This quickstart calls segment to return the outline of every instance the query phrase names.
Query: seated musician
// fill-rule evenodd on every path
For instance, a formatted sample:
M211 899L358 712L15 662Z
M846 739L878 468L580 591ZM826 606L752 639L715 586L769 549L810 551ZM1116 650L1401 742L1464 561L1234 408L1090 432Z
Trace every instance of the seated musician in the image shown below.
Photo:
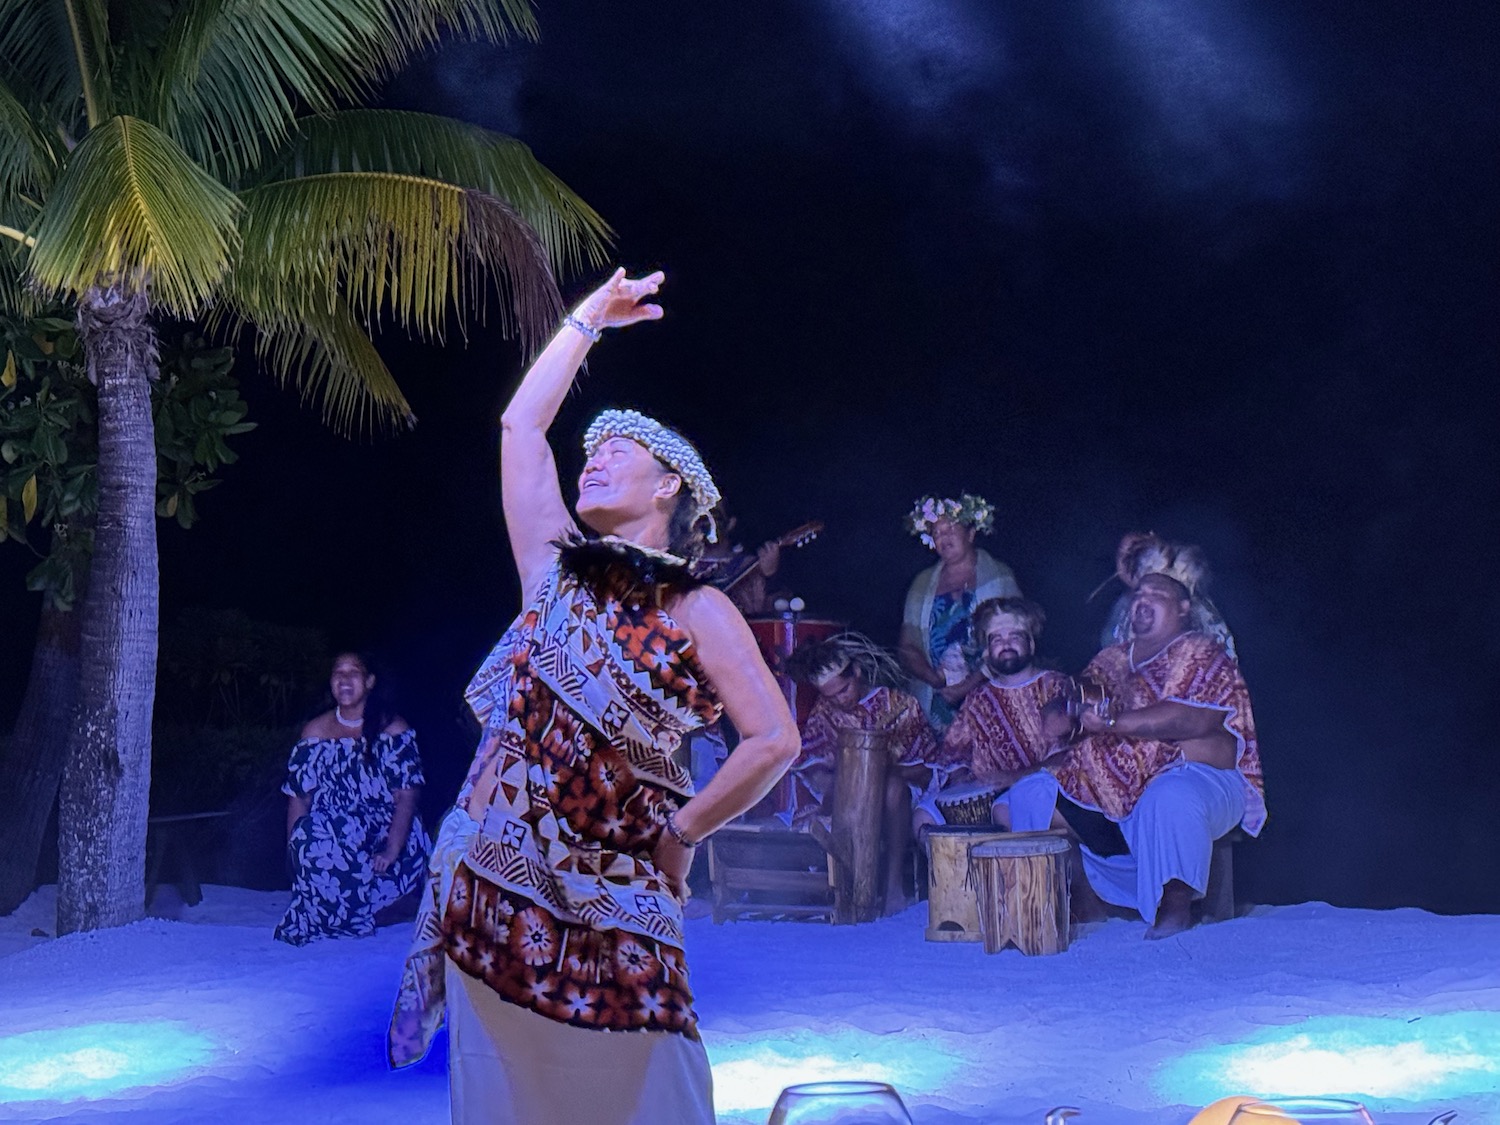
M1104 857L1083 847L1083 866L1093 890L1108 903L1137 909L1149 923L1147 938L1167 937L1191 926L1191 902L1206 892L1213 842L1238 825L1253 836L1259 833L1266 816L1257 741L1248 691L1237 664L1220 641L1193 628L1195 591L1201 572L1191 567L1142 575L1137 584L1130 609L1130 639L1100 651L1082 676L1106 689L1109 708L1082 712L1082 738L1047 766L1068 798L1117 822L1129 852Z
M972 618L974 634L981 645L982 684L970 691L944 737L945 749L968 769L954 776L955 783L971 780L996 792L992 818L999 826L1017 831L1037 831L1065 825L1055 811L1056 783L1041 770L1048 756L1062 748L1057 727L1048 725L1049 716L1070 692L1072 680L1062 673L1038 668L1035 662L1036 643L1046 618L1039 605L1020 596L988 599L976 606ZM930 823L943 823L939 794L916 811L916 831Z
M887 912L903 909L907 902L902 882L902 864L895 859L904 856L910 841L913 797L941 782L950 768L916 698L899 687L905 678L893 656L859 633L845 632L820 642L800 645L787 660L786 672L799 682L815 685L819 697L802 729L802 751L788 775L793 785L790 806L782 815L792 827L807 828L816 817L831 814L839 729L889 729L895 758L887 776L883 822L887 851Z
M710 584L723 590L744 616L752 617L771 613L777 592L772 589L770 580L777 575L781 562L781 544L775 540L769 541L751 553L740 543L733 540L738 517L728 516L720 541L706 548L696 567L696 573Z

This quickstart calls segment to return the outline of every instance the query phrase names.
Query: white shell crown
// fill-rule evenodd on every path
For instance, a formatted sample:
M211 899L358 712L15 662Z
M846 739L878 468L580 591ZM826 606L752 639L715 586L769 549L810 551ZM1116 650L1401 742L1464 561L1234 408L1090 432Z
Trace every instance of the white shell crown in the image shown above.
M613 437L623 437L640 444L681 477L695 503L697 517L706 515L721 502L721 494L696 448L679 434L653 419L634 410L612 409L600 413L589 426L584 437L584 453L591 458L603 442Z

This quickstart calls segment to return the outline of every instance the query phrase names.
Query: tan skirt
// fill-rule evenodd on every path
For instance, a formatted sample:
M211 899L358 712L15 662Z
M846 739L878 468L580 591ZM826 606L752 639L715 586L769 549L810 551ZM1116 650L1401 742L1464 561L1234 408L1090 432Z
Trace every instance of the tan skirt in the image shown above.
M634 1031L614 1032L580 1028L560 1023L506 1001L445 959L451 1113L454 1125L662 1125L714 1125L710 1064L701 1043L671 1032Z

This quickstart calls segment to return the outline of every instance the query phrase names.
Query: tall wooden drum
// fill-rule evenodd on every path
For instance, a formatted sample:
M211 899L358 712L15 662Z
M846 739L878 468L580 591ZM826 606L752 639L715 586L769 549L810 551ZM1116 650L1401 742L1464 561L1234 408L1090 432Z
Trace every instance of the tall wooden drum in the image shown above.
M891 760L891 734L887 729L839 729L832 813L831 839L837 866L834 883L835 899L834 924L849 924L872 921L882 916L884 903L880 877L885 783Z
M969 852L972 845L996 839L1007 834L993 826L941 825L927 829L929 864L928 924L925 933L926 940L937 942L979 942L982 938L976 893L969 877Z
M1066 950L1069 943L1069 897L1067 859L1071 844L1065 836L1053 832L1012 833L974 846L969 852L971 877L977 889L980 924L986 953L996 953L1010 943L1026 955L1053 954Z

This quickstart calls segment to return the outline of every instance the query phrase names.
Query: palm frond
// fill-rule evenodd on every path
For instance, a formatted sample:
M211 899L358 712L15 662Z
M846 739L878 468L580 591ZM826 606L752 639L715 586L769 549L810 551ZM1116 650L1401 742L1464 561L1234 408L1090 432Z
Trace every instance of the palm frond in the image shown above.
M324 421L346 435L414 425L415 419L407 400L364 329L341 300L303 319L289 320L276 312L232 299L215 318L237 330L247 328L253 332L253 346L261 367L284 384L296 385L304 402L321 400Z
M35 310L38 304L35 293L24 284L25 254L23 247L11 239L0 237L0 312L9 315L27 315Z
M34 112L48 106L70 126L76 122L81 108L81 86L66 8L60 3L40 3L35 0L0 0L0 78Z
M526 0L197 0L182 6L165 35L156 66L157 92L153 113L198 161L234 180L257 162L265 145L276 146L289 135L295 114L304 109L325 113L369 93L419 51L434 45L446 29L470 37L500 39L513 30L535 32Z
M104 280L127 287L147 286L154 305L190 317L214 296L231 260L241 204L235 195L204 172L163 132L137 118L117 116L90 132L71 154L32 231L37 241L29 254L31 278L45 294L80 294Z
M111 28L116 49L116 67L113 81L116 109L162 124L154 112L158 107L160 53L173 19L183 7L181 0L111 0Z
M540 239L511 206L491 195L420 177L370 172L342 172L281 181L245 191L240 251L230 288L246 304L290 321L320 315L346 300L353 316L372 326L387 314L403 327L440 340L448 313L457 312L483 319L489 282L500 290L502 327L518 332L528 352L550 335L562 312L561 300Z
M71 46L81 78L88 123L91 128L113 116L112 80L114 59L110 36L108 0L61 0L68 16L71 35Z
M380 49L386 37L384 0L196 0L183 4L165 34L156 65L156 103L151 111L194 157L234 179L244 170L241 161L253 162L263 142L278 143L289 131L300 103L316 111L328 110L371 90L373 78L388 66L388 53Z
M385 171L429 178L484 192L508 202L538 234L557 273L566 274L603 265L612 230L596 212L535 158L530 149L519 140L445 117L405 111L356 109L299 118L294 136L262 171L269 178L349 171Z
M36 117L4 81L0 79L0 201L7 200L19 192L39 192L55 174L57 157L49 140L38 130Z
M436 44L446 30L464 38L500 42L515 34L534 39L538 32L531 0L394 0L389 1L392 20L402 23L401 35L419 50Z

